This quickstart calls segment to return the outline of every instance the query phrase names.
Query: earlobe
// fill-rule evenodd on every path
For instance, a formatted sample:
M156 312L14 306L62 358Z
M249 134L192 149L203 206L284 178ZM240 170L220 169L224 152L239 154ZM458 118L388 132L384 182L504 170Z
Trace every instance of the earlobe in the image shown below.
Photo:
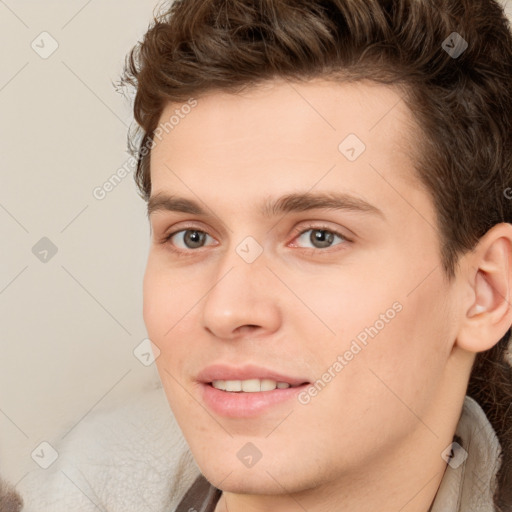
M456 343L459 347L471 352L480 352L488 350L493 346L506 334L512 323L512 307L510 300L512 285L512 224L503 223L495 226L488 231L480 241L477 247L468 255L467 276L466 281L471 289L471 300L464 303L464 308L462 324L457 337Z

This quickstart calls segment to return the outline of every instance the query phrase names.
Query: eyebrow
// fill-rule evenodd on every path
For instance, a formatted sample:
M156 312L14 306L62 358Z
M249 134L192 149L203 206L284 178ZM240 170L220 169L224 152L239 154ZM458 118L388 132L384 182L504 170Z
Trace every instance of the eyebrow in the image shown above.
M307 211L315 209L323 209L338 210L372 214L377 215L385 219L383 212L375 206L362 199L346 193L316 193L307 192L303 193L291 193L276 199L269 198L261 205L260 214L267 219L286 213ZM196 201L176 196L158 193L148 199L147 212L148 217L152 214L159 211L166 211L179 212L202 216L208 216L207 211Z

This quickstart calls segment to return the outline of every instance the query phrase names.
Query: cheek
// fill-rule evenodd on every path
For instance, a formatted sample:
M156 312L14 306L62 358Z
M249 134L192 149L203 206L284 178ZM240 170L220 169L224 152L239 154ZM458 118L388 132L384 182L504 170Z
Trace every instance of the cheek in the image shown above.
M148 336L160 349L160 356L156 361L156 365L164 384L168 388L178 386L167 372L183 381L184 361L190 358L190 354L197 354L201 347L197 346L199 337L191 335L193 328L197 329L198 322L197 318L198 302L204 293L194 282L199 283L201 279L191 279L187 273L166 267L157 257L149 257L143 282L143 317Z
M143 318L149 334L154 337L156 342L162 342L172 337L174 330L180 325L180 320L192 306L194 302L193 280L189 279L188 282L176 283L176 272L162 264L160 257L150 254L143 279ZM190 302L190 306L186 305Z
M182 387L184 379L181 373L182 362L186 356L185 350L189 343L177 343L178 339L184 336L183 329L187 319L185 315L188 308L184 307L184 295L186 289L176 293L176 287L171 278L171 272L154 262L149 258L143 282L143 317L148 336L160 350L160 354L155 363L158 372L170 406L174 412L186 411L186 397Z
M335 284L338 292L323 290L327 293L310 296L312 308L323 313L322 318L337 334L321 353L322 365L316 370L321 372L330 370L336 374L335 383L324 396L326 405L344 395L345 405L358 414L366 414L365 410L378 411L392 421L394 416L415 420L403 403L409 404L418 413L428 407L429 401L436 391L436 385L440 383L444 367L450 353L453 333L449 299L439 271L411 293L413 278L403 278L392 281L373 275L362 287L357 279L345 279L343 283ZM343 357L343 369L332 369L339 356Z
M409 413L404 405L405 403L421 416L429 406L442 380L443 371L451 349L451 325L449 309L440 296L442 284L433 279L431 283L409 295L404 291L399 297L401 311L380 330L376 336L369 339L367 347L361 353L359 370L362 375L366 374L367 385L363 401L367 400L378 408L383 403L389 404L389 417L407 417ZM414 420L414 416L410 415L410 420Z

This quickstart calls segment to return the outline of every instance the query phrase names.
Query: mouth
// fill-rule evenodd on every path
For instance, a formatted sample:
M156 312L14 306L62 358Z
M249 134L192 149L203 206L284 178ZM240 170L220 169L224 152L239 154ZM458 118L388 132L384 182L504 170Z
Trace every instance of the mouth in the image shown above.
M230 418L252 418L266 414L277 408L286 405L290 406L291 401L303 390L312 383L305 378L290 376L268 369L251 365L236 367L220 364L208 366L198 374L197 380L201 386L201 398L206 407L218 415Z
M310 381L305 378L288 375L265 367L248 364L241 366L233 366L221 363L210 365L198 373L196 380L200 382L210 384L219 389L227 391L245 391L249 392L270 391L277 388L297 387Z
M238 380L217 380L207 383L214 388L223 391L234 393L252 393L273 391L276 389L285 389L297 387L310 383L304 382L294 385L287 382L268 379L262 379L254 378L256 379Z

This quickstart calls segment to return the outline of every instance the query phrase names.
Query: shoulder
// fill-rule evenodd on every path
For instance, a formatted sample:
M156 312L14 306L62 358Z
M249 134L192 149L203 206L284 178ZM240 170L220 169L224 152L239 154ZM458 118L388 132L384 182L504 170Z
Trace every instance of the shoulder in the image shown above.
M25 502L24 512L64 512L69 510L118 512L149 512L168 511L173 509L199 473L168 404L163 390L159 387L139 394L128 402L121 404L114 409L92 412L58 443L54 446L59 456L51 468L34 470L21 481L18 488Z

